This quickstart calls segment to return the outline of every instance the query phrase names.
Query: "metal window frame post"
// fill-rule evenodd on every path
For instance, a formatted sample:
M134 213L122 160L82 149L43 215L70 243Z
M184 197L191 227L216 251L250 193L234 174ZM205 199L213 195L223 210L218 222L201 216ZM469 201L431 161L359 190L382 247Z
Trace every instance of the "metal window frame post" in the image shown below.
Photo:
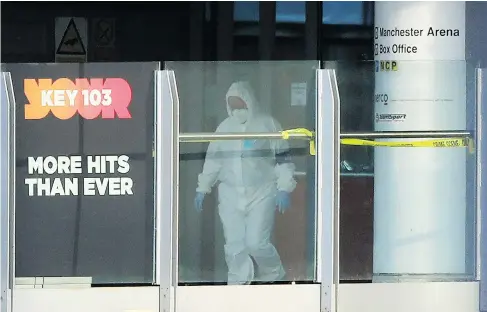
M156 164L155 173L156 179L155 188L156 200L156 243L155 247L156 269L156 282L160 288L160 312L176 312L176 296L178 281L178 215L179 143L179 101L174 71L163 70L155 72L156 92L155 96L156 112L155 154Z
M2 99L0 109L0 214L0 289L1 293L0 306L0 311L8 312L12 311L12 296L15 278L14 226L15 214L14 202L15 188L15 101L11 76L9 72L1 72L0 89Z
M477 92L476 96L477 106L477 136L476 140L477 160L477 220L477 268L476 272L480 282L480 292L479 296L480 306L480 311L484 312L487 311L487 270L486 266L487 252L487 199L487 159L484 158L487 156L487 143L482 140L484 130L482 122L485 112L485 107L487 104L487 100L483 95L482 89L487 88L487 80L484 78L486 69L477 69Z
M316 235L318 239L317 244L317 275L317 280L321 285L321 312L335 312L337 305L337 297L339 278L339 211L340 169L339 165L340 153L340 102L335 70L329 69L319 69L317 77L317 88L318 92L317 107L316 143L317 147L316 160L316 208L317 224Z

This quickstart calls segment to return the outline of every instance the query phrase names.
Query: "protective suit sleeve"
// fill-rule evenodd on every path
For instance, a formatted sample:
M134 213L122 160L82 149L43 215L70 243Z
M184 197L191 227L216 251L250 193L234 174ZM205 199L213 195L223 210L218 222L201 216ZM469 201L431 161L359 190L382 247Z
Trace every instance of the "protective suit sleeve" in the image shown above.
M275 173L277 177L277 187L278 191L282 191L290 193L295 189L297 183L294 178L295 166L291 161L289 143L285 140L274 140L272 146L276 159ZM282 131L282 127L276 120L272 120L273 124L274 131L278 132Z
M211 193L211 189L216 183L222 166L221 163L217 157L219 153L219 145L218 141L210 142L209 147L208 147L202 172L198 175L198 179L196 192L207 194ZM216 131L216 132L220 132L220 126Z

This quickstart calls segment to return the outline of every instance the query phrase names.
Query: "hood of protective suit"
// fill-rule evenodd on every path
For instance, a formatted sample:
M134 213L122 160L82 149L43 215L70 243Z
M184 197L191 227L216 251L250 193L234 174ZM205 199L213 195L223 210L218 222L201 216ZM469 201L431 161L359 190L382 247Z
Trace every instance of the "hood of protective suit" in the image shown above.
M241 99L245 104L247 108L248 112L247 121L257 114L258 108L258 104L252 88L248 82L240 81L241 82L236 82L231 85L226 95L226 103L228 115L232 118L234 113L228 99L232 97L237 97Z

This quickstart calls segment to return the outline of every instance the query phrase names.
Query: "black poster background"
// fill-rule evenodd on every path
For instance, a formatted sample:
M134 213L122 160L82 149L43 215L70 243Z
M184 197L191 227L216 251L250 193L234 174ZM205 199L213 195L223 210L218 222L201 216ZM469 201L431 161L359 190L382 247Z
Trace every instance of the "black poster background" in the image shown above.
M154 177L154 161L152 155L152 147L154 128L154 71L160 68L159 63L97 63L75 64L3 64L4 70L11 72L16 102L16 238L16 277L51 276L84 276L93 277L93 283L151 283L153 279ZM131 85L132 99L129 109L132 119L83 119L77 114L69 120L59 120L50 113L46 118L38 120L24 120L24 105L28 102L24 93L23 79L50 78L54 80L60 78L123 78ZM130 171L126 176L133 178L133 196L82 196L81 191L79 196L28 197L28 187L23 183L27 175L27 156L81 155L85 164L86 155L123 155L130 156ZM100 174L89 177L107 177L121 175ZM75 176L53 174L45 177L71 177ZM84 169L82 175L76 175L81 181L86 174Z

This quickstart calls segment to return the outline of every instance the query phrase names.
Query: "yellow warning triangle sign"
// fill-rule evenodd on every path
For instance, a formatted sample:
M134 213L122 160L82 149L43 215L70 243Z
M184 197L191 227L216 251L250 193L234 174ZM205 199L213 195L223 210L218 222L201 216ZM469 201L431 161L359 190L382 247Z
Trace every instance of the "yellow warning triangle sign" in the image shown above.
M79 32L75 24L74 19L70 19L70 20L64 33L58 48L57 49L56 54L63 55L86 55L86 50Z

